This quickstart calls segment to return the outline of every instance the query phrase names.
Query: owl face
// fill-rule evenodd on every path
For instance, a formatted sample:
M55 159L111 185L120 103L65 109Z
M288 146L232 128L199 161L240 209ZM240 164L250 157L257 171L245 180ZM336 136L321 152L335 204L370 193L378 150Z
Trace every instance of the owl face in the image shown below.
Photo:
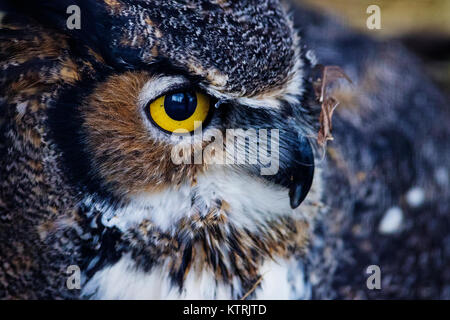
M89 34L84 43L91 56L91 65L102 65L89 80L63 90L49 117L54 139L61 150L72 181L93 201L113 207L121 207L137 201L139 208L153 207L151 203L142 200L171 191L176 194L183 190L187 203L197 196L195 190L204 179L218 179L217 184L222 184L226 177L235 176L237 181L230 182L235 189L230 195L212 196L202 200L208 208L212 203L235 197L234 193L247 194L245 184L251 181L285 199L282 212L289 211L288 205L295 209L304 200L312 182L314 163L311 146L307 137L312 134L314 125L313 115L304 98L304 76L305 62L300 53L298 39L284 9L276 0L251 5L223 2L202 2L187 5L176 2L144 2L106 1L101 5L103 25L113 25L109 36L93 49L89 44ZM262 175L262 151L277 157L276 169L270 174ZM174 153L181 148L189 159L181 164L174 160ZM220 152L222 161L208 161L205 150L209 147L214 155ZM269 133L266 146L262 146L261 133ZM264 199L253 199L263 207L268 205ZM75 34L76 39L82 39L81 34ZM236 160L240 155L244 161Z
M7 57L8 77L22 76L6 84L9 104L19 102L21 117L13 117L11 125L24 141L30 138L30 127L34 128L42 139L33 139L42 169L51 168L52 192L59 195L56 185L63 185L74 200L69 227L78 224L91 254L85 258L88 282L83 294L109 298L125 297L157 287L166 287L169 293L175 283L181 289L200 275L213 282L203 281L205 288L194 285L191 289L205 298L218 297L219 292L228 292L223 297L241 297L259 281L263 263L276 257L289 257L305 247L308 231L307 218L316 212L320 197L319 176L314 177L314 159L311 139L317 130L318 108L314 107L309 72L311 66L300 49L301 45L285 9L278 1L94 1L80 0L81 29L66 29L66 1L53 1L27 6L26 21L5 20L15 39L2 47L2 55ZM128 292L110 284L116 273L129 279L138 279L129 273L137 266L142 269L148 282L141 291L138 282ZM166 279L164 284L154 284L155 279ZM23 30L31 30L32 38Z

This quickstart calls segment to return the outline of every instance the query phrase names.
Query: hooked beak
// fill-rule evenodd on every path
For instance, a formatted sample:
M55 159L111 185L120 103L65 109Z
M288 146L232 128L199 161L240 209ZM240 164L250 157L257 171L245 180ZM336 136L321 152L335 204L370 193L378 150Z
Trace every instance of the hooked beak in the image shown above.
M299 141L298 148L294 152L295 159L293 164L290 169L291 171L291 182L289 188L290 205L294 209L298 207L305 199L312 185L314 173L314 158L312 149L310 144L306 138L302 136Z
M293 209L297 208L304 200L310 190L313 181L314 171L314 157L311 145L305 136L300 136L296 137L291 136L287 139L281 139L280 143L284 150L282 158L280 155L280 168L277 174L273 178L275 183L282 185L289 189L290 205Z

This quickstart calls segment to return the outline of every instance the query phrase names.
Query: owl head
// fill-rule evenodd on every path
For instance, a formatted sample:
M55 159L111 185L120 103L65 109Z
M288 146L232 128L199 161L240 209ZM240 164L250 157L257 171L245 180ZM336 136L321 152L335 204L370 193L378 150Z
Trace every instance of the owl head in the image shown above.
M31 26L43 33L50 29L59 40L52 44L58 52L60 84L51 101L48 112L48 138L61 153L61 163L71 182L90 201L113 207L133 204L150 208L154 197L166 200L166 205L187 201L186 207L198 196L197 189L213 190L216 184L219 190L201 199L206 207L222 199L231 203L237 197L247 198L250 206L255 206L260 210L271 209L275 200L282 211L290 209L281 198L294 209L304 200L311 186L314 169L314 161L309 137L313 137L316 115L309 101L308 69L309 63L302 53L300 41L284 6L277 1L130 1L107 0L103 1L49 1L31 6L29 14L40 24ZM79 28L69 28L67 8L74 3L79 9ZM255 195L260 192L278 195L271 197ZM56 57L43 56L49 60Z
M318 111L313 102L310 75L311 64L289 16L287 7L275 0L254 1L114 0L92 1L82 0L60 1L29 2L19 8L20 1L9 4L10 12L21 11L16 15L6 16L3 23L17 42L3 46L2 56L9 59L8 76L13 77L14 62L22 69L15 69L21 89L8 88L5 99L21 105L25 114L36 108L29 125L38 128L45 147L42 152L53 152L51 157L43 156L43 161L51 161L61 179L70 186L72 194L84 205L102 214L102 223L124 230L147 219L162 230L171 230L187 219L214 217L226 220L230 226L256 230L282 217L301 216L308 207L308 199L317 200L320 191L313 186L314 162L312 138L317 130ZM71 28L68 19L79 19L79 26Z

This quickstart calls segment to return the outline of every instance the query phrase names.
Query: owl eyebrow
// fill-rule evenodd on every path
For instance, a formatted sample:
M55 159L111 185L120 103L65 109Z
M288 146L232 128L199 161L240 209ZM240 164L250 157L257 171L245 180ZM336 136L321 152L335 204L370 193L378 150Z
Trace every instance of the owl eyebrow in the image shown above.
M184 77L180 75L176 76L162 75L157 75L150 78L141 89L138 100L141 105L144 105L162 95L166 94L171 91L185 89L191 87L192 85L190 81Z
M181 66L177 66L169 59L165 57L158 57L150 64L146 64L142 66L137 66L143 69L151 74L155 74L163 76L182 76L187 79L194 84L198 83L202 80L202 76L192 74L185 68Z
M142 103L147 103L161 95L166 94L171 91L178 89L198 88L218 100L214 107L218 108L221 104L230 103L240 105L244 105L251 108L259 109L276 110L280 109L284 101L295 104L298 103L298 96L302 92L295 92L293 95L291 91L285 95L260 97L251 97L230 95L219 91L209 85L208 80L200 75L192 74L182 67L176 66L169 58L160 57L150 65L145 66L144 69L151 74L159 75L160 78L181 78L185 80L185 82L177 87L176 85L166 87L160 91L159 95L153 95L152 99L145 101L138 100ZM302 87L301 83L296 83L300 89ZM148 94L143 95L148 98Z
M218 100L214 107L219 108L223 104L227 104L240 105L255 109L278 110L281 108L284 102L293 103L293 104L298 103L298 97L293 95L294 96L288 96L276 98L273 97L264 99L256 99L251 97L227 95L210 88L211 87L201 85L200 87L211 96L216 98Z

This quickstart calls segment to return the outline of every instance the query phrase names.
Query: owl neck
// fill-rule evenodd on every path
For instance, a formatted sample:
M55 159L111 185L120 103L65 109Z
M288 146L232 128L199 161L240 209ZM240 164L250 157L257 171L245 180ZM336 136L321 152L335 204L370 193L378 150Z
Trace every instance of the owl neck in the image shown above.
M150 219L146 218L130 227L118 224L112 225L105 221L103 213L85 207L80 215L86 217L83 225L89 235L85 243L86 260L84 268L89 283L97 283L100 274L126 263L130 265L127 269L135 270L149 279L156 273L168 279L171 289L181 294L189 285L189 280L209 277L222 286L228 288L230 295L223 298L232 298L253 297L263 277L263 266L275 261L285 261L303 254L307 244L309 229L307 221L291 214L261 221L248 227L232 222L229 204L223 200L218 202L205 214L200 212L182 219L171 228L165 229Z

